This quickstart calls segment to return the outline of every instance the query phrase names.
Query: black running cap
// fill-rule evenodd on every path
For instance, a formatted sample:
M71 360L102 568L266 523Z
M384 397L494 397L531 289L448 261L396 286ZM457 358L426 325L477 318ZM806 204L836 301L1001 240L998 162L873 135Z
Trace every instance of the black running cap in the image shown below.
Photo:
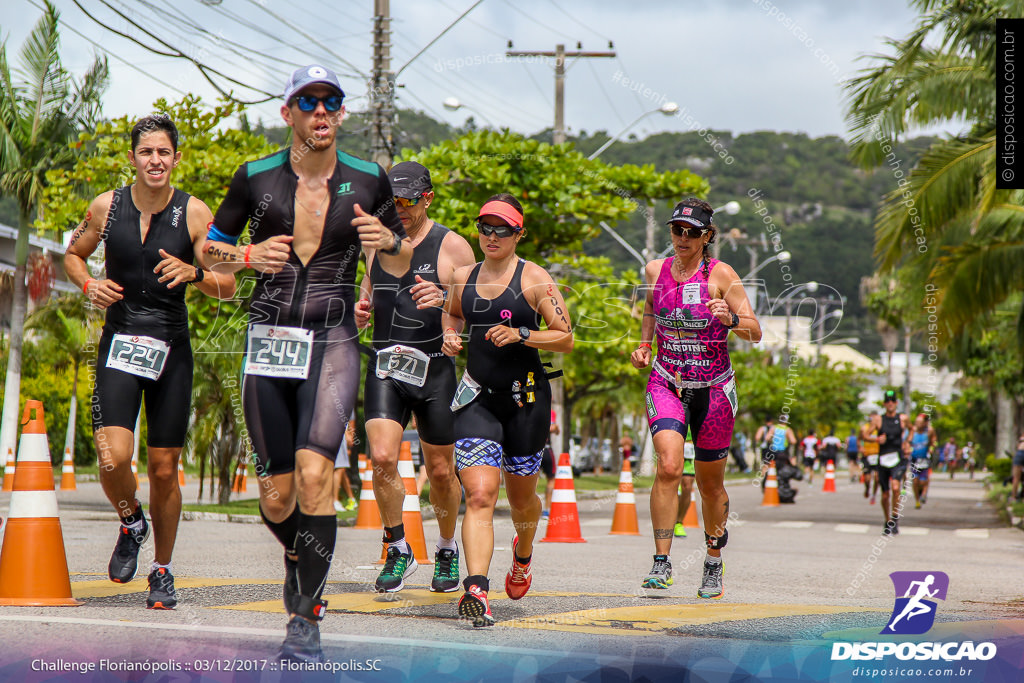
M669 225L679 222L683 222L698 228L705 228L709 226L712 220L712 213L705 211L702 207L692 206L680 201L674 209L672 216L667 223Z
M419 163L412 161L405 161L394 165L389 172L388 176L394 196L406 199L413 199L420 196L424 193L432 190L432 184L429 170Z
M887 390L884 394L883 402L898 401L896 392L893 390Z

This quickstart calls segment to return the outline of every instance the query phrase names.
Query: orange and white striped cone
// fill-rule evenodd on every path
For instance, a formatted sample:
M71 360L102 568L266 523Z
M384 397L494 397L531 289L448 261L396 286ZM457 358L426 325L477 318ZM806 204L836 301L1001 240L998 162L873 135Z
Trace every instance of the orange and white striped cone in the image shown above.
M835 473L835 469L832 459L827 462L822 492L836 492Z
M779 506L780 502L778 492L777 472L774 463L770 463L769 469L765 483L764 495L761 506Z
M181 488L186 485L185 473L182 460L183 459L179 458L178 471L178 483Z
M70 448L65 448L63 461L62 465L61 490L77 490L76 480L73 459Z
M361 486L356 521L353 529L370 529L381 530L383 525L373 488L373 473L371 464L365 454L360 453L358 457Z
M432 559L427 556L426 545L418 494L416 487L416 475L411 453L411 442L402 441L398 465L398 472L402 479L405 490L402 515L402 522L405 532L405 538L418 564L432 564ZM387 544L383 545L381 558L377 564L381 564L386 560Z
M247 490L247 469L244 461L240 460L237 466L232 488L232 492L237 493L245 493Z
M16 465L15 456L13 451L10 447L8 450L7 458L4 470L4 474L2 487L2 491L8 492L13 490L14 481L14 477L16 469Z
M570 462L568 453L563 453L560 457L555 479L550 513L547 528L547 532L541 542L563 542L574 543L587 542L581 537L580 525Z
M23 428L19 446L19 460L0 557L0 605L17 606L76 606L82 604L72 597L69 574L54 486L53 468L51 464L42 401L28 400L22 420ZM35 418L29 418L35 410Z
M623 458L622 467L610 534L615 535L640 535L638 524L637 512L630 464L628 459Z
M131 461L131 471L134 477L136 485L137 489L139 485L138 464L138 451L136 451Z
M690 494L690 503L684 516L683 526L686 528L690 528L697 529L702 528L698 518L696 492L696 486L692 486Z

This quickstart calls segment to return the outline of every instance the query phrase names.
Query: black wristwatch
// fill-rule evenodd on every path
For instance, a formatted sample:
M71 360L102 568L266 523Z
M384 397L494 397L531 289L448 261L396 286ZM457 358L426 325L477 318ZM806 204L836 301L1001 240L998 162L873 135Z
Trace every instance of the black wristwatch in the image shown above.
M402 241L396 234L392 233L394 239L394 243L391 248L386 250L382 249L380 251L384 254L393 256L399 254L402 248Z
M191 284L197 284L203 281L205 277L205 273L203 269L199 267L194 266L195 272L195 277Z
M521 336L520 343L524 344L529 338L532 331L528 328L522 325L518 331L520 338Z
M738 314L732 311L731 316L732 316L731 320L731 324L726 326L730 330L735 328L739 324L740 320Z

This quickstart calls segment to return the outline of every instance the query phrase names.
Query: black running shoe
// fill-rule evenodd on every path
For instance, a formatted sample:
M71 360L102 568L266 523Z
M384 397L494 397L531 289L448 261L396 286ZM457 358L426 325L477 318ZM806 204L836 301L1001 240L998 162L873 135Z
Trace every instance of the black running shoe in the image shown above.
M147 609L161 609L170 610L176 608L177 600L173 575L166 569L162 567L148 574L148 582L150 590L147 602Z
M297 572L298 566L298 560L291 560L286 554L284 559L285 567L285 575L283 591L283 600L286 613L290 615L295 613L299 596Z
M457 549L453 550L445 548L437 551L435 555L435 568L430 590L434 592L455 592L459 586L459 553Z
M286 636L278 655L278 660L305 663L323 663L327 661L321 649L320 642L320 633L318 624L297 615L293 615L288 623Z
M127 583L133 580L138 572L138 555L142 546L148 538L150 533L150 526L144 517L142 530L136 531L122 524L120 526L116 545L108 565L108 575L111 581L118 583Z
M404 579L414 573L418 565L411 551L404 554L400 552L398 548L390 546L387 551L385 564L375 582L375 590L380 593L400 591L404 586Z

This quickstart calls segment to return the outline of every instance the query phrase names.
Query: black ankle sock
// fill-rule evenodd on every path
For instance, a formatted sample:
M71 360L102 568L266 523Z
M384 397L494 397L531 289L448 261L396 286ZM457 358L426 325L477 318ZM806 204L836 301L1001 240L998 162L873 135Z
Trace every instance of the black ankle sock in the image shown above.
M280 522L274 522L270 521L262 509L262 507L259 508L260 514L266 526L274 535L284 547L287 554L295 555L295 539L298 532L299 515L300 514L297 503L291 514L286 518Z
M126 517L121 517L121 523L126 526L136 523L144 519L141 503L136 500L134 510L132 514Z
M532 554L524 558L515 555L515 560L520 564L524 565L528 565L531 561L532 558Z
M481 589L485 591L489 591L489 582L487 577L482 575L470 575L465 578L463 582L464 589L468 591L471 585L476 585Z
M384 532L383 541L386 543L392 543L403 540L405 536L404 524L401 523L393 527L384 527Z
M318 601L322 594L335 549L337 533L337 518L334 514L326 515L310 515L300 512L299 517L295 551L298 558L299 593Z

